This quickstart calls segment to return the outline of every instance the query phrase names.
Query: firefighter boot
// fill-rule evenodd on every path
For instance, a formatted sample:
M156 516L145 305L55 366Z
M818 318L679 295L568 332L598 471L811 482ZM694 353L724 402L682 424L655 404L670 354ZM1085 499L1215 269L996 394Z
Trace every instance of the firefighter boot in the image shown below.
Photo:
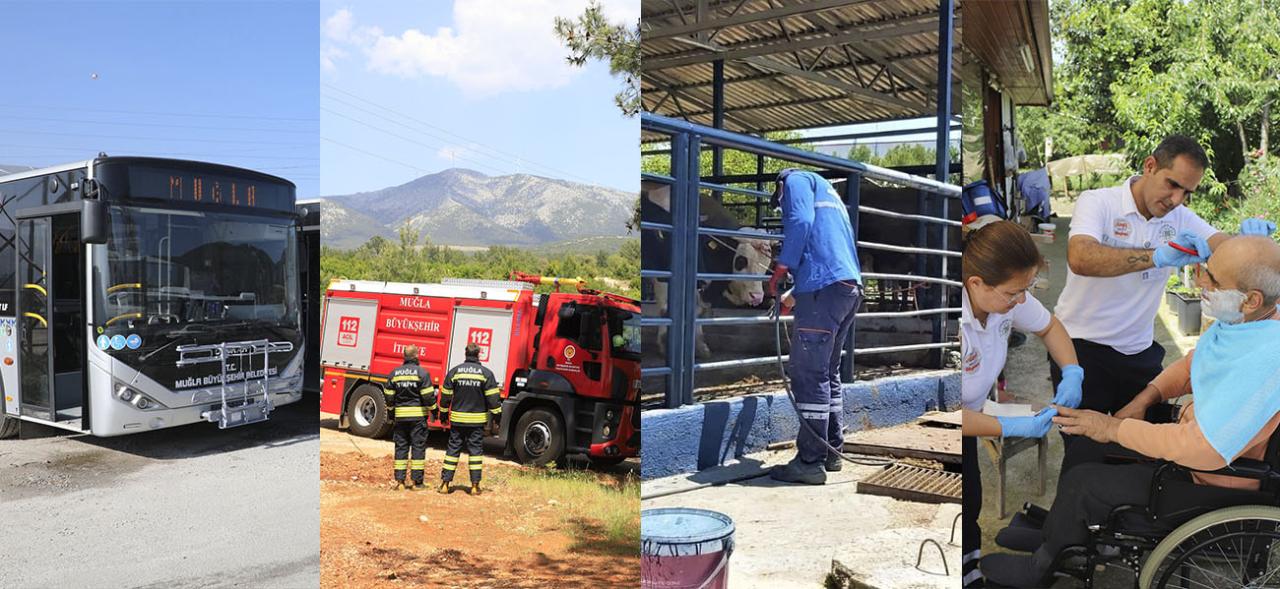
M398 480L392 490L398 491L406 490L406 486L403 480Z
M479 482L473 482L470 489L470 494L474 496L478 496L482 494L481 486Z
M842 470L843 463L844 461L840 455L829 451L824 463L824 469L828 472L838 472Z
M415 481L411 490L417 491L421 490L426 489L425 484L421 481Z
M442 481L436 491L441 494L448 494L450 491L448 482Z

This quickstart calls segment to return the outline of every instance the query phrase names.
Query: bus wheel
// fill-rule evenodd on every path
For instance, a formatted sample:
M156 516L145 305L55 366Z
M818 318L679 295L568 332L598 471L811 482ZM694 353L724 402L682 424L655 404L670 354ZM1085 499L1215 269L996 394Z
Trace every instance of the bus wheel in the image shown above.
M350 432L363 437L378 438L386 436L393 426L392 420L389 419L384 394L379 387L369 384L365 384L357 387L348 400L347 411Z
M522 414L515 429L513 443L514 449L521 463L539 466L543 466L551 462L562 463L566 443L563 422L556 412L537 407Z
M15 418L0 416L0 439L12 438L18 434L19 424L19 420Z

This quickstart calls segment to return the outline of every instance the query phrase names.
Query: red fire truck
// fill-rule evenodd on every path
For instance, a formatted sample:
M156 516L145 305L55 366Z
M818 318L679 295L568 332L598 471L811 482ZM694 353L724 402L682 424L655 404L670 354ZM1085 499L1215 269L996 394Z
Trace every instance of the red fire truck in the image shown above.
M466 343L479 344L482 363L493 371L503 385L503 412L497 436L524 463L539 465L562 460L566 454L586 454L596 463L612 464L638 454L640 442L640 369L639 306L635 300L586 288L582 282L514 273L511 281L449 280L436 284L336 280L328 287L323 317L321 355L323 375L321 410L339 415L339 427L368 438L386 436L391 427L382 391L388 373L403 362L403 349L410 344L418 345L421 365L429 370L436 385L450 367L462 362ZM555 285L556 293L535 294L535 284ZM559 286L576 287L577 293L559 292ZM430 421L432 428L448 427L443 423Z

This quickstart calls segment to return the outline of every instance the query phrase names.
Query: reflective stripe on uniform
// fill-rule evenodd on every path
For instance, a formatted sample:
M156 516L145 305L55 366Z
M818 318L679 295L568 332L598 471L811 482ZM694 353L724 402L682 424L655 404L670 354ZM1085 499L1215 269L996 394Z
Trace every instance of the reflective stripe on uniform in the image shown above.
M469 457L469 470L473 470L473 471L482 469L483 457Z
M465 425L478 424L482 425L486 423L486 413L480 412L476 413L470 412L453 411L451 419L454 423L467 424Z
M424 470L425 466L425 460L412 460L410 464L412 470Z
M486 381L487 377L483 375L479 374L474 374L462 373L460 374L456 374L452 377L451 381L463 380L471 380Z
M425 417L428 410L428 408L419 406L399 406L395 408L395 417Z
M421 378L415 375L403 375L401 376L396 376L391 379L391 382L395 383L398 382L420 382Z
M443 468L446 470L455 470L458 461L458 457L450 457L446 456L444 460Z
M486 396L499 394L501 391L500 387L497 387L486 390L485 393Z
M824 419L828 417L828 413L825 409L821 413L808 412L801 412L801 417L804 419Z
M827 404L798 403L796 405L797 410L802 412L807 411L811 412L816 411L820 411L824 412L828 411L829 407Z
M495 415L500 413L501 411L501 407L496 407L492 409L489 411Z
M402 460L396 459L398 460L394 460L394 470L404 470L409 460Z
M394 396L395 392L393 389L384 388L383 391L384 395L389 396Z

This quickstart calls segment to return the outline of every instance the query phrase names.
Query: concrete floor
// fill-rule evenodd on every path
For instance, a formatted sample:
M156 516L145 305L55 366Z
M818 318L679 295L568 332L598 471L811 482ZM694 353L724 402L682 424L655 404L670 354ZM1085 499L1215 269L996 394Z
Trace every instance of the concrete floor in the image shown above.
M843 472L831 473L825 486L797 486L780 484L766 477L701 488L699 484L712 484L755 473L791 459L794 449L751 454L735 464L708 469L695 474L648 480L642 485L644 498L681 489L687 492L642 500L642 509L662 507L688 507L708 509L729 515L736 522L735 547L729 566L729 586L736 588L821 588L834 559L857 572L866 587L959 587L959 530L952 545L949 541L950 526L960 510L959 504L923 504L855 493L856 481L875 473L880 467L845 465ZM950 575L944 574L941 558L931 544L924 554L923 573L913 568L921 544L925 539L933 539L943 550Z
M994 544L994 535L1008 523L1008 519L1024 502L1029 501L1047 508L1053 503L1062 456L1062 441L1058 433L1052 431L1047 438L1049 442L1046 492L1042 495L1035 495L1038 486L1036 454L1034 450L1023 451L1007 462L1006 497L1006 519L998 519L997 468L989 453L980 450L983 487L983 506L980 521L983 532L983 554L1007 551ZM1033 335L1029 335L1024 345L1011 349L1006 365L1007 391L1021 398L1041 403L1049 403L1053 396L1045 346ZM1055 244L1041 244L1041 249L1050 264L1045 276L1050 280L1048 289L1034 291L1035 297L1052 310L1067 279L1066 240L1070 224L1070 207L1055 199L1053 206L1058 215ZM1162 302L1161 316L1156 319L1155 339L1166 348L1165 365L1172 363L1193 347L1196 338L1182 336L1175 331L1176 322ZM1128 570L1111 569L1095 575L1095 587L1101 589L1132 587L1132 576ZM1081 586L1073 580L1059 580L1053 587L1060 588Z
M209 587L301 588L319 586L318 396L306 395L301 401L276 408L267 422L220 431L214 424L197 424L113 438L96 438L34 425L36 438L0 440L0 523L5 527L4 565L0 567L0 587L190 588Z

